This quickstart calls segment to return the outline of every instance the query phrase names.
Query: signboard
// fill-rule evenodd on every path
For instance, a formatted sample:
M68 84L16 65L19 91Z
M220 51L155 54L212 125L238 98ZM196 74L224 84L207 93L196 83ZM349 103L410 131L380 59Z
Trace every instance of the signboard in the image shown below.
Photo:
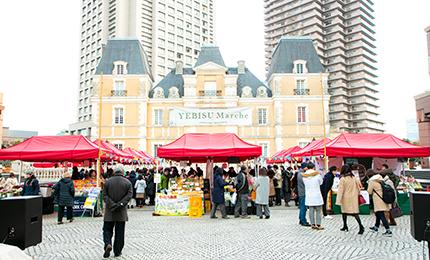
M90 209L94 210L97 200L98 196L100 193L100 188L98 188L94 187L90 189L90 190L83 206L84 209Z
M177 108L170 110L169 119L169 126L184 126L207 125L248 125L252 125L252 112L251 108L227 108L217 109L195 108Z

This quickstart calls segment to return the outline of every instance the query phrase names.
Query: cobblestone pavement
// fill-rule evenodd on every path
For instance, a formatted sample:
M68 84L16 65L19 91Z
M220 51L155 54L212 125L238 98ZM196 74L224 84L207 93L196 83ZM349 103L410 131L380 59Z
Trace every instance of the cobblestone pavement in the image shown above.
M272 208L272 217L267 220L254 217L250 219L209 219L208 215L198 219L193 219L186 217L153 217L151 210L129 210L130 221L126 225L126 244L123 252L123 256L115 259L248 259L345 259L353 260L358 259L423 259L423 245L415 241L410 235L409 216L398 219L399 226L393 228L393 238L382 237L382 232L373 233L367 229L373 222L373 216L361 216L367 232L363 235L357 235L358 227L353 218L348 219L350 231L346 233L339 231L342 225L341 216L336 216L330 220L323 220L323 225L326 229L322 231L316 231L298 225L297 208L286 209ZM28 248L26 252L37 259L102 259L102 218L76 218L75 222L57 226L55 216L46 216L43 221L43 242L35 247Z

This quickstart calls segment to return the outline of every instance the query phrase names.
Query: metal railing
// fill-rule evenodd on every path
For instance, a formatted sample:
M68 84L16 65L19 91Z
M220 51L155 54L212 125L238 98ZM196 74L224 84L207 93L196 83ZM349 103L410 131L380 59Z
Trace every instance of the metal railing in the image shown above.
M310 89L294 89L294 95L310 95Z
M127 96L127 90L112 90L111 92L111 96Z

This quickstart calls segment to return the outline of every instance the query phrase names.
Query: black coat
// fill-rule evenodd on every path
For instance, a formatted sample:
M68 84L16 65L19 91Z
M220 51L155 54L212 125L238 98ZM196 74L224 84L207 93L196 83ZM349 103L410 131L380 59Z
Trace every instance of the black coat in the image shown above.
M148 177L147 182L146 193L148 196L152 196L155 195L155 189L154 176L155 175L151 174Z
M283 192L287 193L291 192L291 184L292 172L290 172L286 170L285 169L282 173L283 182L282 183L282 188Z
M130 177L128 178L132 185L133 191L133 198L137 197L136 196L136 188L134 188L137 180L136 174L134 173L130 174Z
M218 174L217 173L214 177L214 183L212 193L212 199L213 203L219 204L223 204L225 203L224 192L224 188L227 184L228 185L222 178L223 177Z
M110 178L109 178L105 184L103 192L105 204L105 208L104 221L112 222L113 221L119 221L121 222L128 221L127 208L126 206L131 199L133 194L133 190L131 182L127 179L121 175L118 174Z
M75 192L74 185L72 180L68 178L63 178L58 182L57 182L53 188L54 188L54 194L53 192L54 199L54 203L55 203L61 206L65 206L72 207L74 204L74 198Z
M26 179L24 183L23 189L21 193L22 196L26 196L39 195L40 191L40 187L39 182L35 177L31 177L31 178Z
M329 172L326 173L323 179L323 182L321 186L320 185L321 191L323 196L327 194L332 188L334 181L334 179L335 177L333 173L329 171Z

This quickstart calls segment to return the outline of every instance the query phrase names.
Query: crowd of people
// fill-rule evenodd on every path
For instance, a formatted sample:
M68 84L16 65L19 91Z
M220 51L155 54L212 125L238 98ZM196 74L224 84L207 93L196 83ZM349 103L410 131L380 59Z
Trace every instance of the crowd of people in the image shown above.
M384 236L392 236L390 225L396 225L395 220L389 211L396 202L396 197L392 202L387 203L385 193L388 186L394 192L401 179L396 175L385 164L381 170L366 170L362 165L343 165L340 170L334 166L330 167L327 173L323 174L315 169L315 165L309 161L289 167L275 165L271 166L254 168L242 165L237 172L226 164L214 167L213 185L211 197L212 203L211 218L216 218L216 210L220 209L222 218L228 218L225 204L226 193L234 193L234 218L249 218L249 203L255 207L257 217L261 219L269 219L271 215L270 207L282 206L289 207L292 201L299 209L299 224L317 230L323 230L323 219L328 218L327 203L336 176L340 176L335 204L341 207L343 225L341 231L349 231L347 220L350 215L357 221L360 235L364 233L365 229L359 216L360 196L362 190L367 190L372 202L375 218L375 224L369 229L375 232L379 230L381 222L385 229ZM127 208L132 207L142 207L146 205L154 205L156 192L167 192L170 179L175 178L203 178L203 172L199 167L179 170L175 167L137 169L129 172L120 167L109 168L102 174L101 179L105 204L103 234L105 245L105 257L109 256L113 249L115 256L120 256L124 243L124 235L125 223L128 219ZM72 174L65 173L62 179L55 184L53 194L55 202L58 206L58 224L63 224L64 211L69 222L73 221L74 180L88 179L95 178L95 170L84 171L73 168ZM39 183L34 174L29 173L24 183L22 195L38 195L40 190ZM161 175L159 185L155 184L154 179L157 172ZM112 247L112 237L115 231L115 243Z

